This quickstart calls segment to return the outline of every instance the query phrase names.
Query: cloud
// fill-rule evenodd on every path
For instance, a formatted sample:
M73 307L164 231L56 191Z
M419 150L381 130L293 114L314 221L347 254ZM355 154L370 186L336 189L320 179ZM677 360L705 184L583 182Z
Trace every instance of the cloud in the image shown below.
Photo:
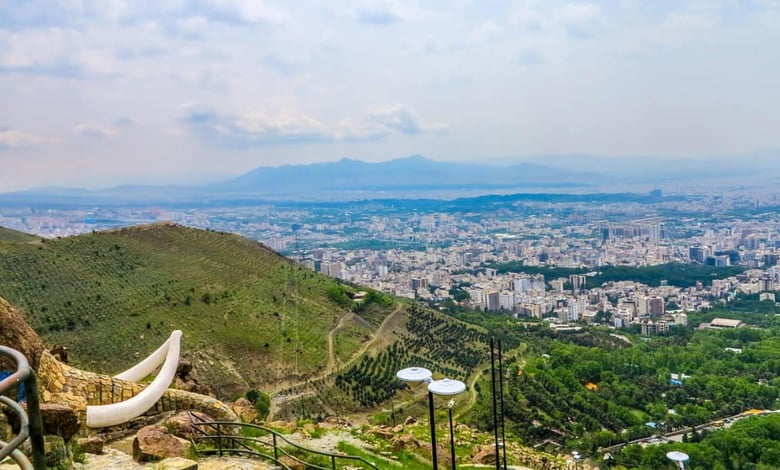
M0 28L16 29L45 27L53 25L70 24L83 13L83 6L81 2L58 0L7 0L0 3Z
M435 36L428 36L424 41L423 46L423 50L428 53L435 54L447 54L458 51L462 51L483 46L488 45L496 41L504 32L502 28L493 21L485 21L478 24L466 35L460 34L456 38L449 40L443 40L439 37Z
M400 104L396 104L372 110L369 115L369 122L373 123L379 131L390 130L409 135L418 134L424 131L417 115L414 111Z
M354 18L361 23L384 26L409 20L419 16L418 8L413 3L402 3L396 0L371 0L359 2L352 10Z
M82 123L75 126L73 130L76 134L82 137L90 138L95 139L101 139L106 138L114 134L114 130L93 125L85 124Z
M578 38L584 38L593 36L597 30L604 22L605 18L599 6L589 3L568 3L556 12L556 20L563 25L569 35Z
M538 53L532 50L525 49L520 52L517 58L519 64L532 66L533 65L540 65L545 63L544 58Z
M650 27L633 32L619 48L621 54L633 55L657 48L680 47L686 44L697 41L714 31L718 23L716 17L709 13L691 12L671 12L666 14L661 21Z
M271 53L261 59L262 64L275 70L285 75L289 75L301 66L297 62L273 53Z
M447 126L441 123L429 124L422 123L415 112L404 105L396 104L370 109L359 121L345 119L333 124L329 124L295 110L285 110L274 113L270 113L264 110L254 110L238 115L224 115L207 106L200 104L192 104L183 106L182 121L195 133L218 143L236 146L254 146L288 144L361 141L381 139L394 135L414 135L426 132L447 130Z
M56 28L26 30L15 32L0 30L0 72L12 72L74 77L89 75L106 76L114 73L115 65L112 57L90 43L81 32L72 29Z
M113 124L118 127L131 127L136 126L137 122L131 118L125 117L119 117L113 121Z
M262 0L202 0L199 2L195 2L197 9L201 10L204 15L212 19L230 22L249 23L267 23L276 24L284 22L288 17L287 12L270 5L266 2Z
M0 150L7 149L19 149L43 146L51 142L47 139L40 136L29 134L13 129L6 129L0 128Z

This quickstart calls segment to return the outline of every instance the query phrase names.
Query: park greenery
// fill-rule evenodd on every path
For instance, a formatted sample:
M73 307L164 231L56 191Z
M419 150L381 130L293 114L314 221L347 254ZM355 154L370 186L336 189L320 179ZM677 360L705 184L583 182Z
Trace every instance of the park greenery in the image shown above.
M632 281L654 287L660 286L664 282L669 285L684 288L695 286L698 281L706 286L711 284L713 279L722 279L739 274L745 271L745 267L737 266L718 267L690 264L670 263L658 265L637 267L629 266L601 266L596 272L583 268L572 268L537 266L526 266L520 260L503 263L485 263L483 267L496 269L498 273L525 273L530 275L543 274L547 280L578 274L587 274L587 286L600 286L607 282Z
M683 443L666 444L643 447L636 445L627 446L621 453L616 455L614 463L625 468L652 470L671 467L666 455L670 450L682 451L690 456L690 461L685 465L688 470L768 470L780 468L780 415L773 414L765 416L757 416L744 419L734 423L730 428L717 429L712 431L692 432L686 435Z

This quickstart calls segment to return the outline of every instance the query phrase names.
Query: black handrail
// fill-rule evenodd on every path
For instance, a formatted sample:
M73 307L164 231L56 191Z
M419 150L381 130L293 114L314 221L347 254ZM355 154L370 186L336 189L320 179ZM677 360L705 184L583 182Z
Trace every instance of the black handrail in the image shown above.
M340 459L360 462L375 470L380 470L377 466L361 457L344 454L339 454L307 448L289 440L282 434L272 429L250 423L223 421L204 421L190 412L191 421L193 426L193 441L216 441L218 448L213 450L202 451L221 455L225 453L246 454L258 456L272 461L287 470L290 468L280 461L280 453L304 465L308 468L327 470L336 470L336 460ZM277 443L280 437L286 444L302 451L323 456L330 458L331 465L330 469L305 461L294 455ZM246 437L234 434L222 434L222 426L257 429L272 435L272 443L253 437ZM273 448L273 456L269 455L247 445L247 442ZM210 428L218 434L209 434L200 427ZM232 447L224 447L222 443L226 440L232 443Z
M17 371L0 381L0 393L4 393L20 383L24 384L25 400L27 404L27 412L16 402L5 396L0 397L0 403L12 409L20 419L21 425L18 435L8 443L0 441L0 461L9 456L24 470L46 470L42 422L41 418L36 376L26 357L17 350L4 346L0 346L0 354L9 356L17 363ZM31 465L29 459L17 449L29 436L30 437L33 461Z

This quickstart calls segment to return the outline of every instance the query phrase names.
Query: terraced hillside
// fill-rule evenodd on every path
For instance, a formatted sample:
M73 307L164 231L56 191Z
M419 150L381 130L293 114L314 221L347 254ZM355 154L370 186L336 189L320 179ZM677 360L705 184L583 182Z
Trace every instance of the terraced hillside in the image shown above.
M252 388L272 390L306 379L325 369L329 363L328 332L336 327L342 317L350 314L349 288L292 263L258 243L235 235L187 228L171 224L156 224L31 243L0 242L0 294L21 309L32 326L48 343L68 346L72 361L83 368L112 373L124 369L155 349L175 329L184 330L183 353L193 364L193 376L225 397ZM373 326L365 322L352 324L348 331L358 338L369 339ZM338 353L347 358L361 347L361 341L340 341ZM392 304L370 306L381 319L394 309Z

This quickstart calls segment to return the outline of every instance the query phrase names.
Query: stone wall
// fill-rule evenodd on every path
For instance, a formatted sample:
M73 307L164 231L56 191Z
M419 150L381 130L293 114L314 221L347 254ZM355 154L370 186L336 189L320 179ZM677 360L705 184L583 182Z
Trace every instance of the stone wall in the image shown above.
M87 406L112 404L126 400L136 395L143 389L145 385L113 378L109 376L76 369L58 361L45 350L41 356L38 372L39 386L42 401L64 404L75 410L83 425L86 421ZM170 411L189 410L200 411L218 420L237 421L236 415L227 405L214 398L181 390L169 389L147 414Z

